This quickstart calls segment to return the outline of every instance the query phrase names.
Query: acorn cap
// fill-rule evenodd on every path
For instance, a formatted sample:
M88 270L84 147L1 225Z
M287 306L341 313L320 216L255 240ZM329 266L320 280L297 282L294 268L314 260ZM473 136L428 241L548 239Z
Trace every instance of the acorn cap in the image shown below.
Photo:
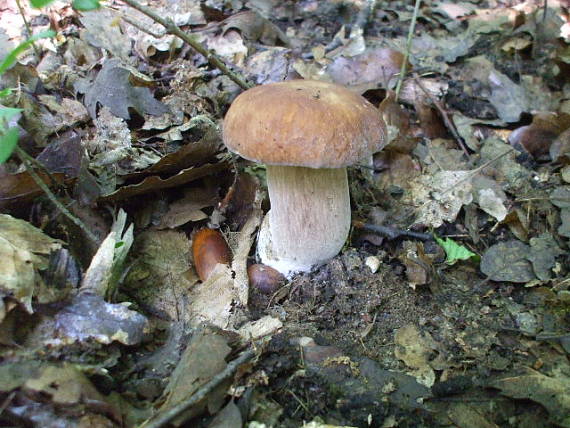
M300 166L315 168L338 168L353 164L382 149L385 144L386 127L379 110L362 97L341 86L325 82L306 80L292 80L255 87L240 94L231 105L224 120L224 143L232 151L247 159L271 165Z

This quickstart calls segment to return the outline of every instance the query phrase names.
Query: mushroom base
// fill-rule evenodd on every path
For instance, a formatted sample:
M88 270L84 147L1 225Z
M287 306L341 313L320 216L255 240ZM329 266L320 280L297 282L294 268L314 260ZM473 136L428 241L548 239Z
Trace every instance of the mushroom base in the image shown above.
M258 242L258 255L262 263L270 266L287 276L295 272L305 272L316 266L325 263L340 252L349 234L351 217L349 193L346 168L322 169L282 166L267 166L267 179L271 208L264 220L259 233Z

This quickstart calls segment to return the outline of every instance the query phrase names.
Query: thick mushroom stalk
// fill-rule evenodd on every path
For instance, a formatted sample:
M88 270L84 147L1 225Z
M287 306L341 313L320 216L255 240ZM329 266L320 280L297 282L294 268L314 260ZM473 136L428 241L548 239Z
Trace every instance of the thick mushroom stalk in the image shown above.
M267 165L267 182L271 206L261 228L258 239L258 254L262 262L289 276L293 273L309 271L312 267L323 264L339 253L348 237L351 217L349 193L346 168L315 168Z

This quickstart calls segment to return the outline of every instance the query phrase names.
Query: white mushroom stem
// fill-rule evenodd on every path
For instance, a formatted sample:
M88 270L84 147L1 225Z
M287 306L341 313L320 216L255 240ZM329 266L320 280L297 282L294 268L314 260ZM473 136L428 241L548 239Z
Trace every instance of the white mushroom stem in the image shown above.
M262 224L258 239L258 252L261 262L274 268L289 277L294 272L308 272L312 267L325 263L340 252L349 234L351 215L349 193L346 168L325 168L317 169L302 167L267 165L267 182L271 207Z

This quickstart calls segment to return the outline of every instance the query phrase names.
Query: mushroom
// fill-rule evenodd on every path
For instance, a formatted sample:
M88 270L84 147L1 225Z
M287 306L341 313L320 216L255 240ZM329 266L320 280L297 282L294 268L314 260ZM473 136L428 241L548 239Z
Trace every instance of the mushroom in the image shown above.
M224 119L224 144L232 151L247 159L266 164L267 183L271 207L260 228L257 251L261 262L288 276L295 272L305 272L318 265L324 264L339 253L348 237L351 221L351 212L346 167L359 161L382 149L386 143L386 126L378 110L364 98L343 87L325 82L305 80L292 80L255 87L240 94L232 104Z

